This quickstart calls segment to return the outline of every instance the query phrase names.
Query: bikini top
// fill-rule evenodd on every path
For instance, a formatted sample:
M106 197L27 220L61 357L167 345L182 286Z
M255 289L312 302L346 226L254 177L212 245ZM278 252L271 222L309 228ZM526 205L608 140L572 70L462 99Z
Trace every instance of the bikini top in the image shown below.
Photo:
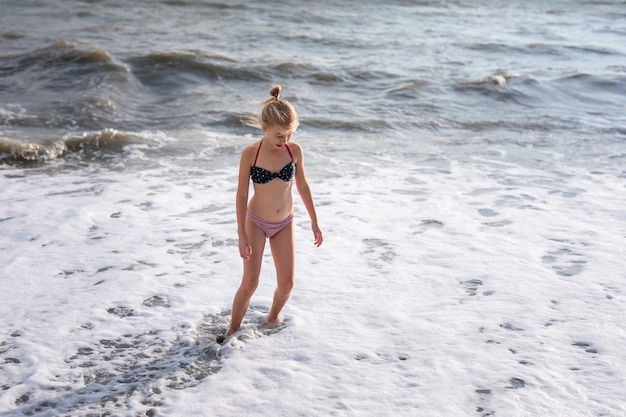
M256 166L256 164L263 140L258 147L254 163L251 169L250 175L253 182L257 184L264 184L271 181L275 178L279 178L287 182L291 181L295 173L296 166L293 160L293 156L287 144L284 145L292 159L292 161L286 165L278 172L271 172L265 169Z

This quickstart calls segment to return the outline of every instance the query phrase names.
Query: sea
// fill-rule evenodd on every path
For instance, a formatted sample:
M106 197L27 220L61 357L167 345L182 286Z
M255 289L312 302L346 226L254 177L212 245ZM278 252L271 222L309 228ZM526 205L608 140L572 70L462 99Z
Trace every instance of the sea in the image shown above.
M345 0L133 0L0 0L0 417L105 416L413 416L435 417L626 416L626 59L626 2L622 0ZM240 152L264 133L241 124L241 116L254 113L276 83L299 113L300 127L292 139L301 145L325 243L315 248L308 215L294 188L297 262L296 284L278 328L263 325L276 284L270 250L265 251L261 282L239 333L223 341L242 267L237 247L235 200Z

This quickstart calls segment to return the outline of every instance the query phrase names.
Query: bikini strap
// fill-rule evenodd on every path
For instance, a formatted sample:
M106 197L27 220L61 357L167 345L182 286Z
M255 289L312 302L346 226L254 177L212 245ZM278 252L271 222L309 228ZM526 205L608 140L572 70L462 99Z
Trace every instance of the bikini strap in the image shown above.
M258 148L257 151L253 166L256 166L256 164L258 157L261 147L263 140L264 139L262 139Z
M289 148L287 144L285 142L285 146L293 162L294 159L292 153Z

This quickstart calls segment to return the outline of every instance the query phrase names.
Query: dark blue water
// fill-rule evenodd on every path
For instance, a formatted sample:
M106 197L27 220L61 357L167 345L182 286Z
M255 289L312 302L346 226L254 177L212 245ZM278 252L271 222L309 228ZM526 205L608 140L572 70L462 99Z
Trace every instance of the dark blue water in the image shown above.
M550 146L566 155L576 145L575 155L599 154L621 155L626 135L626 8L623 2L394 1L385 3L291 2L132 1L2 1L0 23L0 148L3 163L55 159L84 148L122 148L161 131L183 143L195 132L252 133L239 123L239 114L256 111L252 101L264 98L272 83L279 83L302 115L301 133L345 144L358 157L383 147L402 147L418 152L424 142L440 144L493 141L526 146ZM96 138L103 135L111 139L104 143Z

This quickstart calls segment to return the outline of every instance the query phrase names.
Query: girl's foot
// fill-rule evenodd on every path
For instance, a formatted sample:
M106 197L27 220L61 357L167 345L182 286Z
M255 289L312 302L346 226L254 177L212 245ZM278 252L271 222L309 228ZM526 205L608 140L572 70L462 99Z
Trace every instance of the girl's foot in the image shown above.
M276 327L282 324L284 320L282 316L279 315L279 316L273 319L271 319L268 314L265 318L265 323L267 327L272 328Z

